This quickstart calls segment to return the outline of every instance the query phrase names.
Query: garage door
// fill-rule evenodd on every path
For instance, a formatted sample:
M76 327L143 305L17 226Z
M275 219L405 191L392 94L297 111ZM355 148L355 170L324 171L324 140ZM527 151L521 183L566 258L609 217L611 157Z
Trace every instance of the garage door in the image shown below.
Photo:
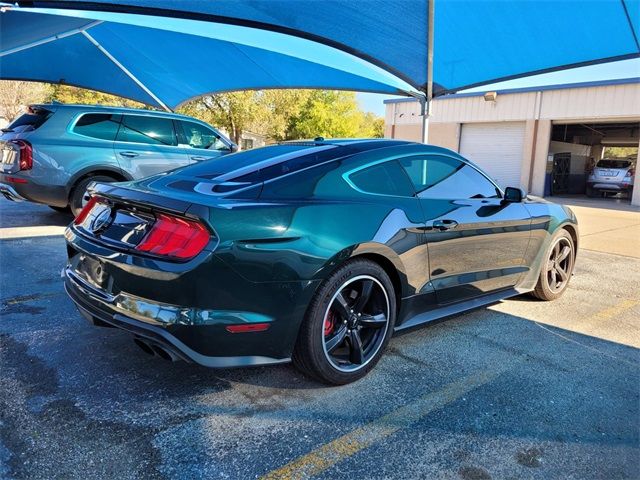
M520 180L525 131L525 122L499 122L497 123L483 123L463 124L461 129L460 154L477 164L503 187L510 186L520 186Z

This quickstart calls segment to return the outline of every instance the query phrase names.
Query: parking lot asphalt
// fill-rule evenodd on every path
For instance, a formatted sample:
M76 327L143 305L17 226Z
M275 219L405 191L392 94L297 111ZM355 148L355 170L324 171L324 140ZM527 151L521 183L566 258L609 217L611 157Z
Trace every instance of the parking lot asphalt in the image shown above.
M364 380L342 387L327 387L306 379L289 365L235 370L212 370L184 363L170 363L144 354L123 331L95 328L82 319L64 293L59 271L66 262L62 228L71 219L41 206L1 201L0 210L0 478L324 478L328 479L421 478L499 479L514 478L637 479L640 472L640 258L604 253L606 242L580 251L570 288L560 300L549 304L520 297L396 336L378 366ZM621 226L618 241L637 242L632 229ZM606 209L600 212L588 214L609 218Z

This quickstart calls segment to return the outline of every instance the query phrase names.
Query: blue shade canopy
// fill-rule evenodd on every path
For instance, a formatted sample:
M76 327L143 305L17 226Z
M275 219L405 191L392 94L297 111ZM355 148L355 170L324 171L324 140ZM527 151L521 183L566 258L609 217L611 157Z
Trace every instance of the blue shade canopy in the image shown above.
M123 3L103 0L33 1L1 15L0 77L65 82L172 107L192 97L211 92L252 88L334 88L391 93L413 93L427 90L428 0L127 0ZM578 66L639 57L640 0L517 0L435 0L433 62L433 90L436 95L497 81ZM69 32L65 38L11 53L11 49Z
M343 51L305 39L253 28L201 21L104 12L25 8L10 8L0 15L0 78L42 81L80 86L119 95L156 106L174 108L188 100L208 93L246 89L279 88L319 88L356 90L399 94L416 93L412 86L381 68Z

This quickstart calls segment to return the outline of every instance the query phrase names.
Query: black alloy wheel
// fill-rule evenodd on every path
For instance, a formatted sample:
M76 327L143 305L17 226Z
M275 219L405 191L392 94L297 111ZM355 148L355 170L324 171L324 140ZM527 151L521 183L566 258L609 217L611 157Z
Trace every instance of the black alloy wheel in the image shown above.
M350 383L364 376L378 361L392 334L396 318L396 299L394 287L387 273L378 263L365 259L355 259L347 262L322 283L311 302L300 330L292 358L295 366L308 375L323 382L338 385Z
M333 297L326 311L323 329L324 352L328 360L336 369L346 372L358 370L367 364L375 356L383 342L389 323L390 308L389 300L384 288L378 280L368 275L362 275L350 279L343 284Z
M542 267L539 279L533 294L536 297L543 300L555 300L563 294L567 287L571 278L573 271L575 259L575 245L571 236L564 228L556 236L551 243L547 254L545 263Z

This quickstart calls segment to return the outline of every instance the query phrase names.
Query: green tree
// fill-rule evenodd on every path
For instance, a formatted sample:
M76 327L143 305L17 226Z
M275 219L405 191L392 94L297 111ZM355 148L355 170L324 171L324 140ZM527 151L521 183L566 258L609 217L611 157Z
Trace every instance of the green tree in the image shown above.
M249 131L266 136L275 141L291 139L312 138L319 136L330 138L349 137L381 137L383 133L383 120L370 113L364 113L360 110L354 93L350 92L315 90L275 90L244 91L207 95L189 102L179 109L179 113L195 117L227 132L233 142L240 143L243 132ZM47 100L65 103L88 104L96 104L144 108L144 104L113 95L65 85L51 85Z
M264 102L260 101L261 92L255 91L241 91L235 92L205 96L190 102L180 109L179 112L188 115L193 116L225 130L234 142L239 143L243 132L251 129L254 125L259 124L261 119L267 117Z
M316 90L312 92L298 114L290 118L287 134L288 139L312 138L320 136L330 138L356 137L360 133L363 122L363 113L358 109L355 93L349 92Z
M0 117L5 119L11 121L20 114L24 112L25 107L31 104L45 102L50 94L51 87L47 84L35 82L1 80L0 83Z
M309 93L305 102L296 114L290 117L286 135L286 139L314 138L318 136L329 138L378 138L383 136L384 120L369 112L365 113L361 111L357 102L355 93L351 92L315 90Z
M52 85L50 93L47 100L52 101L69 104L87 104L92 105L96 104L103 105L128 107L137 108L154 108L144 104L121 97L92 90L64 85Z
M359 137L368 138L382 138L384 135L384 119L370 112L366 112L363 116L363 120L360 129Z
M638 157L638 147L605 147L604 158L629 158Z
M239 143L243 132L249 131L263 135L277 141L287 138L287 131L291 117L299 113L311 92L304 90L264 90L260 91L245 91L208 95L189 102L178 111L181 113L196 117L226 131L235 142Z

